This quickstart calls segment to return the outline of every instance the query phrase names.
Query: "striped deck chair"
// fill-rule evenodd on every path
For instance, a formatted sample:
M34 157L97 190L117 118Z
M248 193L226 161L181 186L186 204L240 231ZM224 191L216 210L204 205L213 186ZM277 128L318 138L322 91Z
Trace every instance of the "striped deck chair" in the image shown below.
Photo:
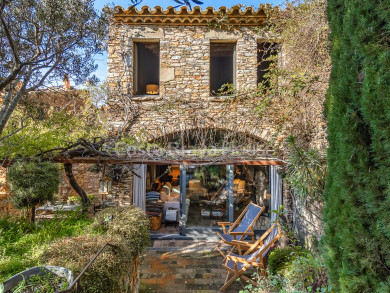
M232 242L235 240L243 241L246 236L251 236L251 243L255 243L254 229L253 227L256 222L263 211L264 211L265 207L261 207L252 203L250 203L244 210L234 223L226 222L218 222L218 225L222 226L223 233L216 232L221 239L217 246L213 249L220 252L223 257L226 255L221 251L220 246L224 243L233 246L233 250L235 244ZM226 226L230 226L230 228L226 231Z
M230 253L230 254L226 256L223 266L227 271L226 281L219 291L225 291L236 279L241 278L250 282L256 286L256 282L243 275L247 270L253 267L254 268L260 269L262 276L266 276L266 264L264 259L270 249L283 234L279 222L278 222L270 227L254 244L248 246L248 243L241 241L234 241L240 253L243 248L250 248L242 255Z

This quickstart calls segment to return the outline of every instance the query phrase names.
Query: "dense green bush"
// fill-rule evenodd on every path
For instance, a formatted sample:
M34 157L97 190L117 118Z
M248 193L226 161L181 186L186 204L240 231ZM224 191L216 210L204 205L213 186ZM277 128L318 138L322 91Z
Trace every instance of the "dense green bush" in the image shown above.
M333 67L326 102L326 113L328 120L328 136L330 146L328 152L328 174L325 190L325 207L324 211L326 255L330 283L334 286L337 292L390 292L390 124L390 10L389 1L368 0L364 1L340 0L328 0L328 8L331 31L332 48L331 53Z
M270 274L274 275L283 270L288 265L290 257L291 257L293 253L293 249L291 247L287 247L285 248L280 248L276 249L269 254L268 261L268 267Z
M318 253L314 253L295 245L294 247L282 248L277 249L270 253L268 260L268 276L264 278L257 275L253 277L259 284L259 286L255 287L251 285L247 286L242 292L247 293L272 293L276 292L285 293L328 292L333 292L331 288L328 286L326 270L323 258Z
M284 284L283 287L286 291L290 289L290 292L297 292L294 290L298 290L301 292L317 292L317 290L328 288L327 274L324 261L322 257L318 255L312 253L308 251L301 251L293 256L287 266L283 271Z
M105 209L96 215L93 226L95 230L102 231L110 235L118 235L122 237L131 251L133 255L140 255L149 244L150 244L149 221L144 211L134 206L130 206L126 207L116 207Z
M35 162L17 161L7 169L7 181L12 194L11 200L14 207L19 209L26 208L32 208L31 220L35 221L35 206L48 200L52 200L55 193L58 192L58 188L60 180L58 168L55 164L48 162Z

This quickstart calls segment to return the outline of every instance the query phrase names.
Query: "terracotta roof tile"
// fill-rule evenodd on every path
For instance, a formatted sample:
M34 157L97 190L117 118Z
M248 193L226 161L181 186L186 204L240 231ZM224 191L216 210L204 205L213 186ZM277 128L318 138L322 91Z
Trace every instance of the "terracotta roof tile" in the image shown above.
M115 21L130 24L147 24L170 25L206 25L216 23L223 17L225 17L227 26L228 25L251 26L264 24L267 12L275 8L270 5L260 5L258 9L254 10L252 7L248 7L243 11L240 6L236 5L228 9L227 7L223 6L216 10L212 7L207 7L203 12L201 7L197 6L190 10L185 6L183 6L178 10L171 6L164 10L159 6L157 6L152 9L148 6L144 6L139 10L136 8L131 6L126 10L120 6L116 6L114 9Z

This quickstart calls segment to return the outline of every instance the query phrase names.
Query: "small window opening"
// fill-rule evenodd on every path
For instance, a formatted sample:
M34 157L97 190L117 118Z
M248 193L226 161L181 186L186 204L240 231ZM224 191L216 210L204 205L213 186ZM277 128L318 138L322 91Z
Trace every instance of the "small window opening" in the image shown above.
M134 77L135 93L136 95L155 94L159 94L160 72L159 68L160 66L160 46L159 42L144 42L146 43L137 42L135 45L135 64Z
M277 54L278 47L274 44L270 43L258 43L257 46L257 84L264 82L266 87L269 87L269 78L265 77L269 70L272 64L275 60L272 56L276 56Z
M216 95L227 90L227 86L223 87L224 84L234 84L234 61L235 43L210 43L210 90L212 95Z
M105 193L103 194L111 192L112 186L112 180L108 179L104 179L100 180L100 185L99 192L101 193Z

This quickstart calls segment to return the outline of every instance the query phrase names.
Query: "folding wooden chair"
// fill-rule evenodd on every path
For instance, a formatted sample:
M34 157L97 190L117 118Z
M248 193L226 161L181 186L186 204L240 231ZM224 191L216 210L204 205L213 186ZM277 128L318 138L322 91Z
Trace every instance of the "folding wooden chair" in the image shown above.
M253 267L260 269L261 275L266 277L266 264L264 258L269 250L283 234L279 222L271 226L255 243L251 245L246 242L240 241L234 241L234 242L238 249L239 253L241 253L243 248L249 248L243 255L239 255L231 253L226 256L223 266L227 271L226 281L219 291L225 291L236 279L241 278L250 282L256 286L256 282L243 275L247 270Z
M236 245L232 241L237 240L243 241L245 237L250 236L251 238L251 243L255 243L254 229L253 227L256 222L266 207L261 207L252 203L250 203L244 210L234 223L226 222L218 222L218 225L222 226L223 232L222 234L218 232L216 233L221 239L217 246L213 249L220 252L223 257L226 255L220 250L220 246L224 243L232 246ZM227 232L226 230L226 226L231 226Z

